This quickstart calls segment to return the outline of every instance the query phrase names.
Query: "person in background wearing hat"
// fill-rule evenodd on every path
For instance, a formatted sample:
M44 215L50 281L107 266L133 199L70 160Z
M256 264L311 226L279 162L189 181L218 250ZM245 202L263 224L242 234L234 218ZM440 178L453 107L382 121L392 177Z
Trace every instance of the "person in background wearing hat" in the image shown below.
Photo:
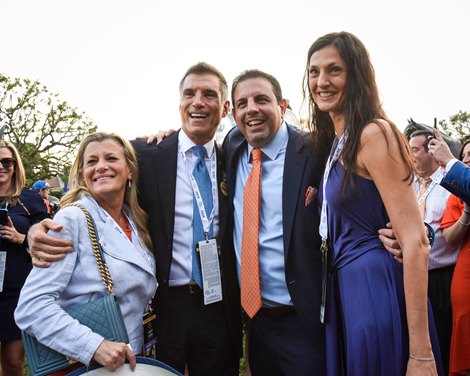
M51 216L51 212L49 196L49 192L50 184L43 180L37 180L33 185L33 190L38 192L41 196L42 197L47 208L47 213L48 211L49 216Z

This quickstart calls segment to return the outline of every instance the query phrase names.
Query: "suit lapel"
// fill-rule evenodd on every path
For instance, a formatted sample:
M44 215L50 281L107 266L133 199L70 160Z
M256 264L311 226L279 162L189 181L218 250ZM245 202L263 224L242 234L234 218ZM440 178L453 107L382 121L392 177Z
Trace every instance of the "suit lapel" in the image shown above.
M172 244L173 238L176 189L177 165L178 141L178 137L177 134L160 145L159 146L153 155L154 162L153 165L160 198L155 198L161 200L162 207L166 233Z
M282 197L283 215L283 225L285 258L287 258L292 231L293 224L298 202L302 187L302 180L307 160L305 155L301 153L303 142L301 135L297 132L292 130L288 127L289 138L286 151L284 169Z
M218 189L217 187L218 194L219 216L219 235L218 237L220 240L224 238L226 228L228 211L227 204L227 198L222 191L222 185L225 180L224 156L217 146L215 144L215 150L217 154L217 179Z
M144 255L146 251L140 243L140 241L133 236L132 242L125 238L123 234L118 234L112 223L105 221L100 232L99 241L104 252L116 259L122 260L135 265L146 271L146 272L154 276L154 272Z
M227 159L227 176L229 193L229 197L231 205L233 205L234 191L235 190L237 165L239 158L240 154L244 148L247 144L241 133L237 133L234 137L231 138L225 154L225 156Z

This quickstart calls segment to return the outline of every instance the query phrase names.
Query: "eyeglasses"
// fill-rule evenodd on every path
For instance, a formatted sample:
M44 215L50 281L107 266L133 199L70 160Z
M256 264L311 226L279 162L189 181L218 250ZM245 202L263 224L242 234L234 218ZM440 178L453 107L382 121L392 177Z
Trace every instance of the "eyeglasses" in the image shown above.
M14 166L16 164L16 160L12 158L2 158L4 159L0 159L0 162L4 168L8 168Z

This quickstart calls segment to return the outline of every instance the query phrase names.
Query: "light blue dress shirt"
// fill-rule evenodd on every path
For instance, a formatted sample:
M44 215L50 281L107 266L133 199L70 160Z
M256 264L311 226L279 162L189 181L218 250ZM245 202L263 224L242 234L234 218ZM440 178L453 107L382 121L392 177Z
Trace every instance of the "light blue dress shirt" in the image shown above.
M281 305L292 305L292 301L286 285L285 274L285 260L283 238L282 192L283 186L284 164L288 139L287 125L283 122L280 128L272 140L261 149L263 153L262 165L261 198L261 209L259 229L259 250L260 272L262 302L264 307L273 307ZM244 188L252 167L251 156L252 146L248 145L246 149L241 152L237 167L234 201L234 244L236 253L238 278L240 282L241 251L243 224L243 206Z

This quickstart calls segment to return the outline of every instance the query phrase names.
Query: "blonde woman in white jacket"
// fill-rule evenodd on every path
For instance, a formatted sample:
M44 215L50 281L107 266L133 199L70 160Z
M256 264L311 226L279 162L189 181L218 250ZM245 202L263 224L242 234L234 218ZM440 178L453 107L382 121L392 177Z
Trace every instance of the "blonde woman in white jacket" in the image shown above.
M136 184L137 174L137 161L131 145L118 135L105 133L94 133L85 138L80 145L77 157L71 169L70 180L71 191L62 199L62 206L72 203L79 203L88 210L95 223L96 229L114 285L114 290L122 312L132 350L126 344L108 341L67 314L65 309L107 294L96 264L88 231L86 217L79 207L67 207L59 211L54 218L55 223L64 226L60 232L48 231L51 236L72 241L74 251L67 254L64 259L54 263L47 269L34 267L23 288L15 315L18 326L47 346L84 364L89 364L92 359L112 371L123 365L127 357L135 368L135 355L141 352L143 341L142 316L156 289L155 266L151 240L146 231L146 217L137 200Z

